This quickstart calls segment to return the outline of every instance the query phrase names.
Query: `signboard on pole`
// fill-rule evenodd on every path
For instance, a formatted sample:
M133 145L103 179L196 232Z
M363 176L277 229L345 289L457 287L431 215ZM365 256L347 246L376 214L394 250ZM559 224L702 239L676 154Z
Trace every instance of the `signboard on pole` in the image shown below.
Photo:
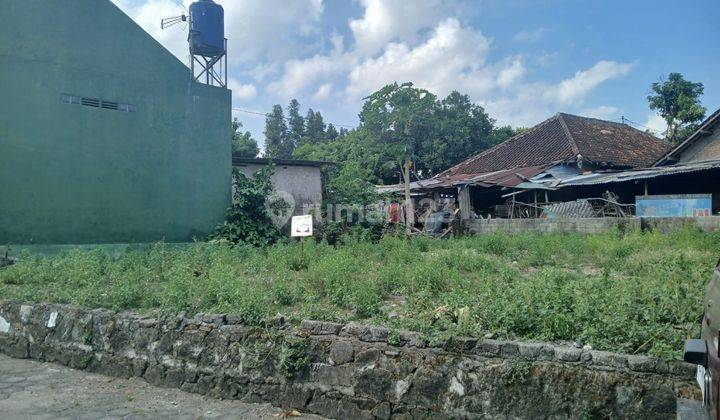
M291 222L291 237L305 237L313 235L313 224L312 215L301 215L299 216L293 216Z

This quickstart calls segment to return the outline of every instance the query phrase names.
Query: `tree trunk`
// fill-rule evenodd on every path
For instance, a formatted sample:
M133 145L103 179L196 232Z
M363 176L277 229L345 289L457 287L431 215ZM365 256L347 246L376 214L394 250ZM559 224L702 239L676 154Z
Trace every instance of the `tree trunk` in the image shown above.
M414 205L410 193L410 169L412 165L412 161L408 158L405 162L403 166L404 189L405 195L405 220L407 228L407 233L411 235L415 222Z
M672 121L668 121L668 127L666 133L666 140L671 143L675 144L676 130L677 132L676 126Z

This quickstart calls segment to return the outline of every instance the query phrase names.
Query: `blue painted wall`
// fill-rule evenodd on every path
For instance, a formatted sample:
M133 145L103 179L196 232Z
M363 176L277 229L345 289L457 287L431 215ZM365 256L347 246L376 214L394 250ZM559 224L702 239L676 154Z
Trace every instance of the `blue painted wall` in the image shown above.
M636 215L639 217L693 217L710 216L712 205L712 194L689 194L685 195L679 194L677 195L662 195L636 196Z

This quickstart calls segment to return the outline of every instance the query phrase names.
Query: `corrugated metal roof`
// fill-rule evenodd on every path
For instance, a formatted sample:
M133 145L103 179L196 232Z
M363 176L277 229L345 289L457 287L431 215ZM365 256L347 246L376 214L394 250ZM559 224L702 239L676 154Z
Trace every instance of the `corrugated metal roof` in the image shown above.
M644 179L649 179L663 176L702 171L720 168L720 160L707 161L660 167L654 167L642 169L613 172L604 172L589 174L563 180L560 182L559 187L582 185L592 185L621 182Z
M590 202L586 199L579 199L575 201L554 203L543 206L543 212L546 217L551 218L591 218L597 216Z
M567 176L572 175L570 171L558 171L556 165L549 167L538 166L522 168L517 168L485 174L457 175L441 179L437 178L411 183L411 190L416 191L453 187L459 185L474 185L486 187L498 186L519 189L532 189L555 190L566 187L603 184L623 182L717 169L720 169L720 159L668 166L654 167L632 170L597 172L583 175ZM404 190L402 184L392 186L377 186L377 192L400 192ZM554 176L541 176L550 174Z
M537 175L545 170L548 166L544 165L507 169L488 173L470 174L460 174L448 176L431 178L427 180L411 182L409 188L413 191L448 188L463 185L473 185L485 187L513 187ZM381 193L401 192L405 189L402 184L388 186L382 185L376 187L376 192Z

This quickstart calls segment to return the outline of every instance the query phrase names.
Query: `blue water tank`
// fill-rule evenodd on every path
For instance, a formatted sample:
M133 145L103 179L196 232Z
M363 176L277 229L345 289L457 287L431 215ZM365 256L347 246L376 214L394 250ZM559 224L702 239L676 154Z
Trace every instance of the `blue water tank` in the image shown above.
M224 10L221 5L217 4L211 0L200 0L191 4L189 8L190 24L190 29L188 37L191 54L207 57L215 57L221 55L225 52L224 33Z

